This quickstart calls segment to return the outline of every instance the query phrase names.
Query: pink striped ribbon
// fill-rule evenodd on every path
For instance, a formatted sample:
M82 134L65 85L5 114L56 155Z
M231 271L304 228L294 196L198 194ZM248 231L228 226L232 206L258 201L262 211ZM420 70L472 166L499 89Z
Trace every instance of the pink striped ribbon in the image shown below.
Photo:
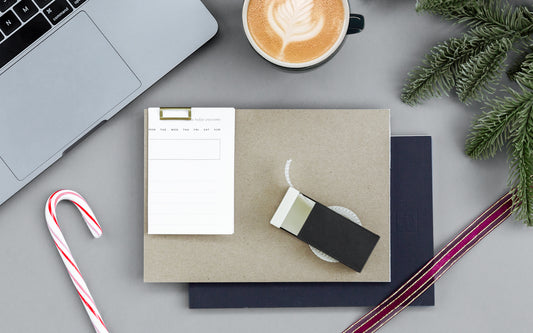
M412 277L386 299L372 310L358 320L343 331L343 333L370 333L376 331L404 309L433 284L465 254L494 229L511 215L513 206L512 199L512 193L507 193L497 201L477 218L449 243Z
M52 194L47 201L45 208L45 216L49 230L59 253L67 269L69 275L71 279L97 333L107 333L108 331L85 282L62 233L58 224L56 214L56 207L59 202L63 200L69 200L77 207L94 237L99 238L102 234L102 230L94 214L84 198L74 191L66 190L59 190Z

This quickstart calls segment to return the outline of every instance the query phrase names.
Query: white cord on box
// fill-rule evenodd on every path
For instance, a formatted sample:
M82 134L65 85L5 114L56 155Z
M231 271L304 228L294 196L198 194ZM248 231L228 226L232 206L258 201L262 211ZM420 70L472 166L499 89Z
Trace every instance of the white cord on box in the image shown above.
M285 168L285 178L289 186L294 188L294 187L290 179L290 166L292 162L292 160L290 159L286 161Z

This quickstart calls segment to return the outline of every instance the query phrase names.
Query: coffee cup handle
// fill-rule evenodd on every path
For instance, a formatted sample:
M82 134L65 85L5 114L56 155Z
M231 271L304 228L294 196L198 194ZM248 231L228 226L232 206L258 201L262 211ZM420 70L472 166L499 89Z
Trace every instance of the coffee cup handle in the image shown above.
M348 27L347 34L353 34L361 32L364 28L364 16L359 14L350 14L349 25Z

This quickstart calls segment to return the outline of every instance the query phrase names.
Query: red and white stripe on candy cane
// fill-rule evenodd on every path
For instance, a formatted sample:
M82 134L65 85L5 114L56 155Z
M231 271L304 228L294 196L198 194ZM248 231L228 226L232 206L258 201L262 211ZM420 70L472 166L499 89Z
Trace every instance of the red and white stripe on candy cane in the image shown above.
M70 250L58 224L56 213L56 207L58 203L64 200L71 201L78 209L94 237L99 238L102 234L102 230L94 214L88 204L82 196L75 192L70 190L59 190L52 194L47 201L45 208L45 216L49 230L60 256L64 263L71 279L97 333L106 333L108 331L85 282Z

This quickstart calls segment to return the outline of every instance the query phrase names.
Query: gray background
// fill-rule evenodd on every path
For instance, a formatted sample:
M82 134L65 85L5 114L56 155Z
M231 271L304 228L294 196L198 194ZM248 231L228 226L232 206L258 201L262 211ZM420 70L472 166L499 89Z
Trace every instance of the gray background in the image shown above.
M399 102L399 94L407 73L431 46L457 32L458 28L429 15L416 15L413 1L351 0L353 11L365 14L367 21L366 29L362 34L349 37L343 48L334 59L322 67L306 73L287 73L274 69L253 52L242 31L240 16L241 0L222 1L206 0L206 4L220 23L220 32L214 39L160 81L28 186L0 207L0 332L91 332L92 327L53 244L42 213L46 199L57 188L75 189L87 198L101 222L104 232L102 239L94 240L72 205L61 205L58 211L61 227L110 331L119 332L339 332L368 310L364 308L193 310L187 309L187 286L183 284L143 284L142 279L143 151L143 109L149 106L234 106L240 108L391 108L392 134L432 135L433 145L435 250L439 249L506 190L507 164L504 153L490 161L472 161L463 154L463 145L471 119L479 110L479 106L465 107L454 97L431 101L413 109ZM503 224L458 263L436 284L436 307L407 309L379 332L530 332L533 321L530 311L533 305L533 290L530 285L533 268L530 262L533 251L533 231L512 219Z

